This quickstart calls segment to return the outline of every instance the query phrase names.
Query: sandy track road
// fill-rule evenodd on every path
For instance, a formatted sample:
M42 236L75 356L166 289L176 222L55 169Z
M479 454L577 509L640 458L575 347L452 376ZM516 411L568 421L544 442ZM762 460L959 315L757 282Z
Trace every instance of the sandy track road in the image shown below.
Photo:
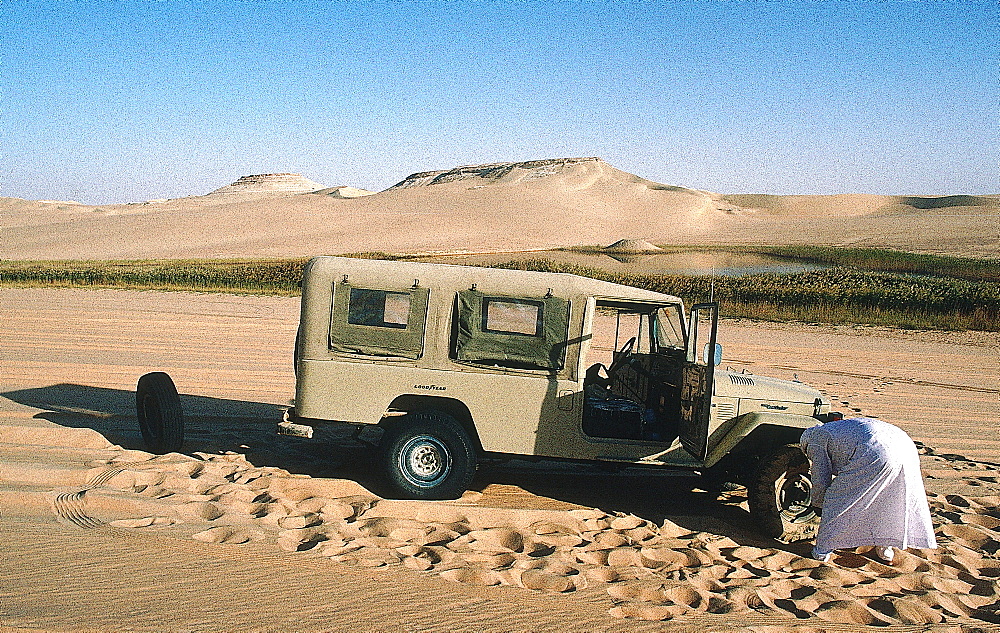
M274 424L294 393L291 353L298 316L298 298L102 290L0 289L3 326L0 330L0 394L10 406L0 407L0 415L17 415L16 409L30 407L42 412L38 416L69 426L91 426L122 446L139 447L134 418L134 387L139 375L156 369L170 373L183 396L191 450L246 452L251 459L278 459L281 467L317 475L330 475L364 456L349 451L334 458L323 447L273 435ZM878 416L901 426L915 438L941 452L994 462L1000 451L1000 333L909 332L880 328L724 321L719 335L724 347L724 364L736 369L783 378L797 378L826 392L841 411ZM573 489L572 476L547 471L522 472L494 469L495 502L503 505L525 503L517 487ZM592 504L596 494L568 493L569 502ZM535 498L534 504L556 503Z

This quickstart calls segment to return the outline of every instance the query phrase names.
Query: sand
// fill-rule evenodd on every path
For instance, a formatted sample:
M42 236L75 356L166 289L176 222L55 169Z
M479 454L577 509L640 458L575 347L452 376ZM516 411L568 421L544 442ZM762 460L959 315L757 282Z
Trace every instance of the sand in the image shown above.
M283 191L215 194L132 204L92 205L0 198L0 259L85 259L309 256L380 250L394 252L517 251L581 245L606 246L623 239L646 240L655 244L812 244L889 247L916 251L980 257L1000 256L1000 196L921 197L860 195L818 196L726 195L652 182L595 159L458 169L436 174L447 178L424 177L412 179L412 186L397 186L370 196L352 188L336 187L308 194Z
M797 377L822 389L846 411L877 415L904 427L918 442L940 549L902 552L890 567L867 552L841 553L826 565L805 557L809 543L784 545L755 536L740 490L714 498L686 477L573 470L554 465L487 465L464 498L453 502L408 502L380 498L363 450L339 436L312 443L273 435L273 427L294 389L289 357L297 316L297 299L124 291L0 289L0 539L0 627L13 630L374 630L413 631L605 630L736 631L849 630L876 625L893 630L995 630L1000 599L1000 467L997 463L997 334L906 332L884 329L724 322L720 336L728 365L783 378ZM157 457L141 450L132 407L137 376L154 369L170 372L182 393L189 433L182 452Z

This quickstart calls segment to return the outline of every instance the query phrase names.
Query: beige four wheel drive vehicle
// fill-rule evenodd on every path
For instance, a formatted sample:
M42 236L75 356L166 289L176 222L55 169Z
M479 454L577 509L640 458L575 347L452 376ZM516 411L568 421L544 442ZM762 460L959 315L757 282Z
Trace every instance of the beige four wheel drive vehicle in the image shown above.
M468 487L481 457L507 455L686 469L702 473L710 484L736 481L747 486L751 510L767 534L785 537L810 522L808 463L796 445L803 429L816 424L831 408L820 392L803 384L720 369L721 347L716 343L718 311L716 303L694 305L688 314L678 297L572 275L420 263L320 257L311 260L304 274L296 356L295 406L278 426L282 434L312 437L315 426L330 424L354 424L358 438L378 446L379 467L398 495L426 499L456 498Z

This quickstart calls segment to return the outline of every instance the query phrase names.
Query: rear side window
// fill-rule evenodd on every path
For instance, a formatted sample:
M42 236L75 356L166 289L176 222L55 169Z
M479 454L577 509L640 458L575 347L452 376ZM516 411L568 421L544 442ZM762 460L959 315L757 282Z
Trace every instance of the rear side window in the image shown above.
M348 323L352 325L359 325L405 329L408 323L411 298L410 293L358 288L350 288L348 315Z
M483 297L483 332L505 334L517 334L533 336L541 336L543 327L544 305L542 301L522 299L510 299Z
M391 356L415 359L422 356L428 297L428 290L424 288L411 288L404 290L396 290L356 287L346 283L335 284L331 320L329 345L331 350L340 353L380 356Z
M569 302L564 299L549 296L540 298L489 296L474 289L457 293L456 303L457 317L452 356L459 360L494 366L535 369L560 369L564 366L568 331Z

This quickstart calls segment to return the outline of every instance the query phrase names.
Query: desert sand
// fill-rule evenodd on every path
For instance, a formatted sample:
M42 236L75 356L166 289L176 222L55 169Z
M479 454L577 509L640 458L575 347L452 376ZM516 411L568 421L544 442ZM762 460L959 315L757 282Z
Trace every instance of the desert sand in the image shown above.
M93 205L0 198L0 259L112 259L133 258L296 257L380 250L394 252L517 251L573 246L606 246L622 239L646 240L655 244L811 244L888 247L914 251L981 257L1000 256L1000 196L891 196L854 194L815 196L728 195L657 183L618 169L595 157L472 166L410 175L394 186L374 194L348 186L327 187L296 175L246 176L204 195L131 204Z
M880 328L724 321L721 330L725 364L761 374L800 379L821 389L845 412L879 416L906 429L917 442L940 549L906 551L889 567L862 550L823 564L806 557L811 543L780 544L755 535L742 491L710 495L691 476L628 469L618 473L515 462L483 465L469 493L454 502L407 502L383 498L364 448L333 432L308 442L274 435L275 425L294 392L291 353L298 315L298 299L184 293L2 288L0 297L0 631L496 631L547 630L787 632L836 630L951 631L1000 630L1000 523L999 334L900 331ZM77 259L307 256L378 250L405 252L519 251L579 245L724 244L833 244L988 257L1000 255L1000 196L797 196L725 195L650 182L593 158L470 166L415 174L381 193L318 183L294 174L246 176L202 196L112 206L0 198L0 259ZM182 394L187 430L183 452L159 456L142 451L133 408L137 377L155 369L170 373Z
M905 332L884 329L725 321L721 330L726 365L776 377L800 379L823 389L843 411L878 416L904 427L918 443L940 549L906 551L889 567L867 553L840 554L828 565L806 558L810 543L784 545L755 536L740 491L713 496L699 489L692 478L635 472L570 471L551 465L486 465L465 497L453 502L407 502L381 498L362 449L335 435L313 442L277 437L272 430L294 389L290 355L298 311L297 299L125 291L0 289L0 537L0 629L58 631L271 630L508 631L520 630L699 631L886 630L972 631L998 629L1000 516L998 334ZM181 392L189 431L182 453L155 456L140 450L134 415L134 385L140 374L154 370L169 371Z

